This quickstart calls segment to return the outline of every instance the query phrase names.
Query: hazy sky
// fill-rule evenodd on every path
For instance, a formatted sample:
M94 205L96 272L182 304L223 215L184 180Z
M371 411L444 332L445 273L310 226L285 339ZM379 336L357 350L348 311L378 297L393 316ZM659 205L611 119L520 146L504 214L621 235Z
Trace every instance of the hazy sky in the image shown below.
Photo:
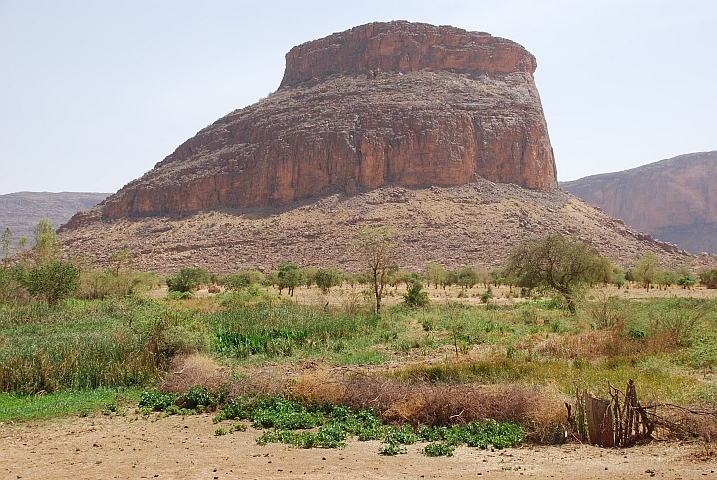
M277 88L283 75L285 53L295 45L373 21L410 20L487 32L519 42L538 58L537 81L561 180L629 168L684 153L717 149L717 0L592 0L494 0L228 1L124 1L0 0L0 194L18 191L115 191L150 169L199 130L233 110L255 102Z

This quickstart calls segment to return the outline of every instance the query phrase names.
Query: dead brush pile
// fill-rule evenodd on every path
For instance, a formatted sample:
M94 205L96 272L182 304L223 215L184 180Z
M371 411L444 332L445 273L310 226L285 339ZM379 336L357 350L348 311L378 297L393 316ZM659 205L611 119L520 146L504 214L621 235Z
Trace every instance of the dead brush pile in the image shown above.
M673 351L676 347L675 342L670 339L666 333L660 333L644 338L633 338L623 332L625 326L617 326L611 328L574 334L555 335L537 345L533 350L536 353L557 358L572 359L579 358L591 360L614 357L624 357L643 354L658 354Z
M363 373L337 371L326 368L319 368L306 371L295 380L289 381L273 374L253 375L234 383L230 390L230 397L242 395L266 395L287 394L292 397L318 403L342 404L355 409L374 409L385 422L400 426L406 424L416 427L462 425L475 421L482 422L490 419L500 422L513 422L526 428L528 436L539 442L554 442L563 439L563 424L566 420L563 397L558 391L507 385L449 384L395 380L387 378L379 374L371 375Z
M217 392L225 385L229 382L229 376L230 372L228 368L221 367L211 358L207 356L198 354L190 355L190 356L175 358L171 366L170 372L165 379L161 386L161 390L165 392L184 393L188 391L191 386L202 386L213 392Z

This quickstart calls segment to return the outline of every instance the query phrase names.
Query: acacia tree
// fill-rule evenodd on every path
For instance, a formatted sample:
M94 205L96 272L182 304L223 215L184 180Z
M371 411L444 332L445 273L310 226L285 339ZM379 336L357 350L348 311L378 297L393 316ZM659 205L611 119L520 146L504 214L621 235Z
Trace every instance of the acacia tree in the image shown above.
M548 286L562 295L565 299L569 309L574 314L576 310L575 296L582 285L607 280L599 277L605 273L602 267L603 262L588 244L578 240L566 238L558 233L550 233L541 240L533 241L527 241L517 246L510 254L505 269L506 274L515 277L519 286L529 288L534 288L540 286Z
M290 296L293 296L295 287L301 285L301 272L297 265L293 263L280 263L278 267L278 287L280 291L287 287Z
M341 271L336 268L332 268L330 269L318 269L314 277L314 282L326 295L332 287L341 285L343 278Z
M120 272L123 267L130 268L135 257L135 253L125 247L125 248L114 252L109 256L109 260L112 264L114 273L118 278L120 276Z
M35 235L34 244L32 248L32 255L37 266L42 266L53 260L57 259L60 253L60 248L55 229L47 219L43 219L35 226Z
M632 270L633 277L648 291L657 278L660 272L657 263L657 257L651 253L647 253L640 258Z
M384 290L389 280L390 269L394 261L396 248L397 233L392 227L365 227L359 230L352 245L357 258L367 271L375 299L376 313L380 313L380 308Z
M426 266L426 270L424 275L429 285L433 283L436 290L439 284L443 282L447 274L443 266L437 263L430 263Z

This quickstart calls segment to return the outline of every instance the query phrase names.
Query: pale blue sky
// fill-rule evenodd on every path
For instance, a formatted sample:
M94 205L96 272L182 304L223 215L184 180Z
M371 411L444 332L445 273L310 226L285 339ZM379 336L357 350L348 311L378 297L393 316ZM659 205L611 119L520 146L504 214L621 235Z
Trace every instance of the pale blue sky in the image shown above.
M200 129L233 110L255 102L277 88L283 75L285 53L295 45L373 21L410 20L487 32L519 42L537 57L536 83L540 92L561 180L629 168L684 153L717 149L717 0L592 0L473 0L256 1L66 1L0 0L0 194L18 191L114 191L145 172Z

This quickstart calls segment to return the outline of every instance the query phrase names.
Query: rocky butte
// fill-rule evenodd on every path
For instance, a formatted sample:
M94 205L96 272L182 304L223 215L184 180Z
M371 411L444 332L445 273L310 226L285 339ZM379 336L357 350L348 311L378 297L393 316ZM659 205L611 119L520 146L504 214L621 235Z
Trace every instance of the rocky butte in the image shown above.
M286 55L286 72L278 90L255 104L228 114L187 141L142 177L130 183L92 210L77 214L60 232L68 253L93 254L101 264L110 253L126 246L138 253L138 266L167 273L195 264L222 274L249 267L269 268L284 260L306 265L357 268L347 254L348 243L360 226L393 225L403 234L402 266L420 268L432 260L453 268L470 263L497 267L516 243L554 231L588 238L602 251L624 264L632 261L639 252L654 251L673 264L684 259L673 246L658 243L558 189L555 163L541 104L533 77L537 61L527 50L512 41L452 27L402 22L368 24L297 46Z
M368 24L293 48L286 56L286 72L277 92L249 107L235 111L199 132L138 180L133 181L105 201L97 213L106 218L194 211L222 206L235 208L286 204L301 199L342 190L369 189L388 184L409 186L428 185L459 185L480 178L546 191L557 187L555 162L538 93L533 78L537 60L528 51L512 41L446 26L393 22Z

